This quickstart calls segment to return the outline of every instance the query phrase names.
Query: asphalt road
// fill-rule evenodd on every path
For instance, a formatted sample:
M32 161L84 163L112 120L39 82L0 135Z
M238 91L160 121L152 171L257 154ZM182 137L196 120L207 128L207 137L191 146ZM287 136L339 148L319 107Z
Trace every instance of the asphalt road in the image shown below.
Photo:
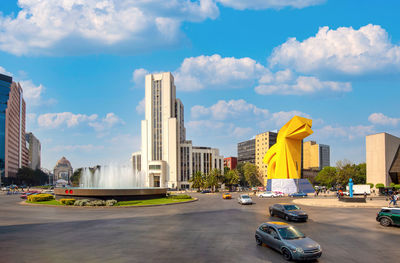
M276 202L290 202L290 199L262 199L254 198L256 204L249 206L242 206L236 203L236 193L233 200L222 200L221 194L193 194L200 199L194 203L142 208L75 208L24 206L17 204L21 201L15 196L0 196L0 262L158 262L285 262L279 253L265 246L261 247L256 245L254 237L255 228L262 222L282 219L272 218L268 215L268 206ZM322 246L323 255L317 262L399 262L400 254L400 228L396 227L383 228L375 220L377 209L365 208L322 208L304 206L303 209L310 215L308 223L292 223Z

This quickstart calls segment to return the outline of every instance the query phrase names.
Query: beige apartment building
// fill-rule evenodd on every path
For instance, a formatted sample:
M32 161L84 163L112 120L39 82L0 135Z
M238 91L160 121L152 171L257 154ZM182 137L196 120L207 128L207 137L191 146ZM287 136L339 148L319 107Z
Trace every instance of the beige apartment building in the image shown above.
M307 142L303 142L303 152L302 150L303 158L303 169L308 170L310 169L321 170L325 167L330 165L330 147L327 145L322 144L318 144L314 141L305 141Z
M264 180L264 185L266 185L267 179L267 165L263 163L263 159L270 147L276 143L277 135L277 133L273 132L265 132L257 135L256 134L255 143L255 163L258 168L260 173L262 176Z
M394 136L387 133L379 133L375 134L366 136L366 159L367 179L367 183L372 183L375 185L379 183L384 184L387 188L391 183L400 184L400 138Z

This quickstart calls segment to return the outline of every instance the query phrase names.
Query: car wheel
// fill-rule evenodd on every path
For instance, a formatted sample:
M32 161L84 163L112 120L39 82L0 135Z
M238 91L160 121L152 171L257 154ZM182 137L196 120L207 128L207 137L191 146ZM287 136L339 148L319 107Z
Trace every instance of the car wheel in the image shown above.
M270 216L272 216L273 218L274 214L272 210L268 211L270 212Z
M283 258L288 261L290 261L292 258L291 252L286 248L283 248L282 251Z
M257 236L255 237L256 241L256 243L259 247L260 245L261 247L262 243L261 239Z
M286 214L285 219L286 221L290 221L288 216Z
M391 225L391 223L390 219L383 217L385 218L381 218L380 220L380 224L383 226L387 227Z

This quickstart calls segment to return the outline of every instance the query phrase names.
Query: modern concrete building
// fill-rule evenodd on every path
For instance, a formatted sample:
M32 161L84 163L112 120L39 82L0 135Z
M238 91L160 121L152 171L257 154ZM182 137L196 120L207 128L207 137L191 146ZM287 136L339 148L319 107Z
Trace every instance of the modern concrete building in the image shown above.
M32 132L26 134L26 139L28 146L28 167L34 170L40 169L41 167L41 144L39 140L34 136Z
M67 181L69 184L70 180L70 179L73 173L73 169L70 162L64 157L62 157L56 164L56 165L54 168L54 183L61 179Z
M400 138L394 136L387 133L379 133L375 134L366 136L366 155L367 183L372 183L375 185L379 183L384 184L387 188L391 183L400 184Z
M231 170L235 169L237 166L237 157L227 157L225 158L224 159L224 167L226 167L230 169Z
M327 145L322 144L318 144L314 141L307 141L303 143L302 157L303 169L308 170L314 170L316 169L321 170L325 167L330 165L330 147Z
M223 157L219 155L219 150L208 147L196 147L192 145L192 141L186 140L186 130L184 126L184 107L182 102L176 98L176 88L174 83L174 79L171 73L151 74L147 75L145 79L145 118L141 124L141 132L142 136L141 151L132 154L132 159L135 169L146 173L148 186L152 187L185 188L190 188L189 180L196 171L200 171L204 173L208 173L215 168L223 170Z
M0 75L0 146L0 163L1 181L6 181L16 176L18 169L28 165L28 151L26 147L25 134L25 120L26 106L23 97L23 91L19 83L13 82L11 77L1 74Z
M264 185L266 185L267 175L267 166L263 161L265 155L270 148L272 146L276 143L277 137L277 133L273 132L265 132L257 135L256 134L255 143L255 163L258 168L260 172L260 174L263 178L264 182Z
M249 162L255 164L255 149L256 145L255 143L255 139L252 139L238 143L237 147L238 159L238 163L244 163Z

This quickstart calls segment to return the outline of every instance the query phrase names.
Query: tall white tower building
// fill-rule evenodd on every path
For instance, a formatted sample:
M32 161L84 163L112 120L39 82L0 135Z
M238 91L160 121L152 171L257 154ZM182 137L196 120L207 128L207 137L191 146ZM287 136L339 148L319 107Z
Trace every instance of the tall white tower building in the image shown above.
M189 180L195 172L200 171L204 173L208 173L215 168L220 169L223 173L223 156L219 156L219 150L208 147L193 147L192 142L186 140L186 130L184 126L184 107L181 101L176 98L176 88L174 84L174 79L171 73L150 74L145 77L145 120L142 120L141 129L142 136L141 141L141 152L132 153L132 160L135 169L146 173L148 186L153 187L164 187L181 189L190 187Z

